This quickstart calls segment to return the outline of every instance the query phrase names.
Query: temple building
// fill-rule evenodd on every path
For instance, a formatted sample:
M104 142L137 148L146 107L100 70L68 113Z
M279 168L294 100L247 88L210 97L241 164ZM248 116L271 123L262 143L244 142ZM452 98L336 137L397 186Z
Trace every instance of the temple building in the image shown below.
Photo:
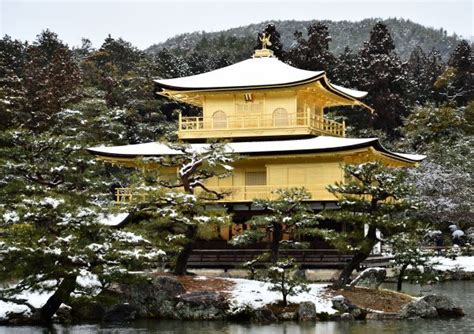
M219 202L234 213L236 223L243 222L252 214L252 201L256 198L272 198L277 188L304 187L312 194L310 204L315 210L335 206L336 198L326 190L328 185L344 181L343 165L373 161L380 161L389 166L415 166L424 156L392 152L384 148L377 138L347 138L345 124L326 118L328 108L360 106L370 109L362 100L367 93L335 85L328 80L324 71L309 71L296 68L284 63L273 56L272 51L265 48L256 51L252 58L210 72L179 78L156 80L157 94L202 108L202 115L194 117L179 116L178 138L196 148L203 147L209 139L229 141L228 148L244 157L235 163L233 175L222 179L210 179L207 185L210 189L232 191ZM100 160L120 165L133 166L137 157L161 156L176 153L166 145L158 142L121 146L89 148L89 152L97 156ZM134 195L126 189L117 189L116 200L122 202ZM222 242L231 237L231 230L221 233Z

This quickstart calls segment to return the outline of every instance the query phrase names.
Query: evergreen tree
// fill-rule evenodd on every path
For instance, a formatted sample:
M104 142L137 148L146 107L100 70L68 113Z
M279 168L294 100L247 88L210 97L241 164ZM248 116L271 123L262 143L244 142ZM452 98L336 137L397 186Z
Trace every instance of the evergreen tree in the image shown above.
M404 130L405 139L401 143L400 148L407 150L415 150L428 156L421 164L419 168L414 169L409 172L411 182L415 184L419 191L420 201L425 204L418 212L421 219L444 228L451 224L455 224L462 227L467 227L474 217L472 209L473 196L472 192L473 182L472 148L473 136L472 120L474 113L474 103L470 103L465 107L456 107L448 105L419 107L406 119Z
M283 306L287 306L287 297L296 295L303 292L307 292L310 290L305 281L297 272L299 270L294 258L286 258L278 261L268 268L266 272L266 278L265 280L271 283L269 290L279 292L282 294L282 302Z
M258 199L254 200L254 205L260 209L264 210L264 214L255 216L245 223L251 228L244 231L243 234L235 236L230 243L234 245L243 245L260 241L268 240L270 244L270 259L272 263L278 262L280 255L280 247L302 247L305 245L293 239L284 240L284 236L310 235L315 233L318 222L317 217L304 201L309 200L312 196L304 189L294 188L290 189L280 189L275 191L279 198L273 200L265 199Z
M329 78L332 78L333 71L336 66L337 59L329 50L329 45L331 38L328 28L325 24L318 22L307 27L307 39L303 38L303 33L299 31L294 32L294 36L296 40L296 44L288 53L288 63L295 67L307 70L320 71L325 71Z
M72 56L72 53L66 45L59 40L56 34L47 29L37 36L37 40L32 45L27 47L26 52L26 60L23 76L27 111L30 116L25 125L30 128L38 128L41 132L41 129L47 126L47 123L54 114L59 112L68 104L77 100L80 81L80 74L79 69Z
M452 54L448 62L448 67L444 73L440 77L436 83L438 88L444 88L446 96L449 101L454 101L460 105L465 105L474 98L474 75L473 52L471 47L467 41L463 40L458 45Z
M62 303L67 303L72 292L83 293L85 288L78 281L79 276L93 276L102 284L112 281L124 271L147 267L163 255L161 251L153 249L149 241L135 234L104 226L103 217L108 213L104 204L110 201L109 190L113 181L101 172L93 158L83 148L105 142L107 136L117 137L119 128L113 128L114 121L103 122L104 115L91 116L89 108L84 111L65 109L50 115L49 122L45 122L41 130L25 128L19 121L0 133L0 195L2 202L0 209L0 254L2 261L0 280L13 283L0 291L0 300L26 304L14 296L21 291L54 291L43 307L36 308L29 305L34 319L42 323L49 322Z
M339 85L350 88L351 87L357 87L358 83L358 76L363 74L359 72L358 67L358 55L352 51L347 45L344 49L343 53L340 54L337 61L337 65L335 68L333 73L335 82Z
M369 162L358 165L348 165L343 168L350 181L343 183L336 183L327 189L338 198L340 210L329 210L324 213L325 217L335 223L346 223L346 231L340 232L329 230L321 230L322 235L340 251L352 253L353 257L344 267L339 277L333 285L336 289L343 287L349 283L351 274L370 254L375 245L382 240L378 237L378 231L385 239L402 232L412 233L416 230L418 223L411 216L412 212L416 207L411 198L411 187L404 181L406 177L406 171L390 169L378 162Z
M266 36L270 36L270 39L271 45L267 47L274 52L274 54L278 59L283 60L285 59L286 55L285 51L283 50L283 46L280 40L280 34L277 30L274 24L270 23L265 28L262 32L258 34L255 49L260 49L262 48L262 44L260 40L263 36L265 34Z
M25 92L22 79L25 53L25 45L19 41L13 40L7 35L0 42L0 120L0 131L6 130L18 119L26 120L29 116L24 112L24 108L26 101L25 96Z
M151 230L154 235L164 235L165 240L173 241L172 248L177 254L173 270L176 275L185 275L188 261L197 239L200 225L226 223L229 219L225 212L216 212L214 219L212 214L207 214L206 204L224 197L225 193L207 187L204 181L213 178L223 178L231 175L232 169L229 164L233 162L235 158L233 154L227 152L224 144L210 144L207 148L197 151L186 145L178 144L169 144L170 148L178 153L170 156L143 158L143 168L149 167L150 171L138 173L136 185L132 185L132 189L139 194L145 186L147 194L137 198L136 202L132 203L131 209L136 217L135 221L144 229ZM177 176L163 174L163 168L176 172ZM184 193L173 193L178 188L183 189Z
M407 115L408 110L403 97L406 92L406 84L407 80L405 70L400 60L394 51L395 45L386 25L380 22L375 25L371 31L369 41L365 43L359 54L360 63L359 64L361 75L359 75L359 89L370 92L366 99L366 103L375 109L374 115L370 125L376 129L381 129L392 137L397 135L397 128L402 125L402 118Z
M334 107L329 109L330 112L335 118L344 119L347 125L346 131L349 136L362 137L383 137L383 134L375 134L371 131L367 129L367 124L369 124L372 116L368 110L359 106L353 106L352 108L342 107ZM347 46L337 60L337 65L333 72L334 81L339 85L357 90L359 86L359 81L358 77L365 75L360 71L358 54L354 52Z
M429 280L435 278L433 274L431 259L432 254L422 249L422 242L421 238L427 230L425 229L421 229L415 233L400 233L396 235L389 241L394 255L394 261L397 271L397 291L402 291L403 280L407 280L411 283L420 284L420 285Z
M156 56L156 61L158 68L159 74L161 78L174 78L186 76L191 74L188 64L184 61L182 57L177 56L172 53L167 49L162 49Z
M423 105L429 101L434 102L438 100L435 90L434 84L443 70L443 66L439 54L436 50L432 50L427 56L419 46L413 50L407 63L408 79L408 89L407 94L409 97L411 105Z
M67 302L72 292L84 293L84 288L76 278L83 275L95 277L101 284L106 284L128 269L143 269L162 256L163 252L153 249L149 241L135 234L104 226L103 217L108 213L106 204L111 198L109 191L116 179L107 177L84 148L102 143L121 143L123 128L120 124L121 111L107 109L105 105L98 103L104 99L96 90L83 91L85 99L72 107L80 81L78 68L68 47L61 42L54 33L46 31L39 35L37 42L25 49L26 62L20 71L13 62L12 68L4 70L13 77L16 70L24 80L14 80L15 85L8 81L3 88L24 90L25 103L18 104L10 103L8 112L13 116L0 133L0 195L2 202L0 209L0 256L2 260L0 280L12 283L2 288L0 295L1 300L27 304L14 296L20 291L54 291L47 303L38 309L28 304L37 322L49 322L61 304ZM5 43L7 51L13 49L10 43ZM17 116L24 114L28 117Z

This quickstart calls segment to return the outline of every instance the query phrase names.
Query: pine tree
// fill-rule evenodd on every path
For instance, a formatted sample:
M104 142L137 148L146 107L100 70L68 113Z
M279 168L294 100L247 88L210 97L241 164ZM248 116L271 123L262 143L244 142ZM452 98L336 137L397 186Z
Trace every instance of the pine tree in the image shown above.
M407 63L408 79L408 89L407 94L410 100L410 105L423 105L429 101L433 103L437 100L434 84L441 73L442 73L443 67L439 53L435 50L433 50L427 55L419 46L413 50Z
M182 57L175 55L166 48L160 51L156 56L156 63L158 64L158 68L159 74L161 78L173 78L186 76L191 74L189 67Z
M457 45L448 62L448 67L445 71L439 78L436 83L437 88L444 89L448 101L454 101L459 105L464 106L474 98L474 77L473 52L471 47L467 41L463 40Z
M70 50L52 33L47 31L40 35L37 41L26 49L26 63L18 75L26 80L14 80L15 86L8 82L4 86L10 89L17 87L25 91L25 104L10 104L10 113L15 115L0 133L0 195L2 202L0 209L0 256L2 260L0 280L13 283L2 288L0 295L1 300L27 304L15 297L18 292L36 290L54 292L45 305L37 309L29 305L33 318L42 323L49 322L61 304L67 302L72 292L84 292L85 287L78 283L78 276L90 275L105 285L128 269L148 267L164 253L155 249L141 236L104 225L103 221L108 209L107 204L111 198L109 191L116 178L108 178L92 157L85 152L84 148L106 142L115 143L120 142L120 135L123 131L118 121L120 114L115 110L110 111L98 102L100 96L93 92L79 104L71 105L79 82L77 69ZM24 113L26 118L15 116Z
M439 106L429 105L416 108L405 121L404 132L405 137L398 148L405 150L411 150L424 154L428 157L421 163L419 167L409 171L410 181L417 186L419 199L425 204L418 212L420 219L436 225L441 229L451 224L467 227L473 216L472 205L473 195L470 190L473 186L473 173L472 156L473 132L472 121L474 113L474 103L470 102L466 107L461 107L445 104Z
M333 285L336 289L343 287L349 283L351 274L370 254L375 245L381 241L378 232L386 239L398 233L413 233L417 227L418 223L411 215L416 206L411 197L411 187L404 181L406 177L406 171L391 169L378 162L369 162L358 165L348 165L343 168L350 181L343 183L337 183L327 188L339 199L339 210L327 210L324 214L326 218L335 223L345 223L347 227L346 231L340 232L329 230L321 230L322 235L340 251L352 253L353 257L344 267L339 277Z
M266 271L266 280L272 285L269 288L270 291L276 291L282 293L282 302L283 306L287 306L287 297L296 295L303 292L307 292L310 290L303 277L297 274L298 267L294 258L286 258L278 261L271 266Z
M59 40L56 34L47 29L37 36L37 40L26 49L26 61L23 73L25 94L27 101L26 110L31 115L26 124L29 128L37 128L40 132L42 128L47 127L47 123L54 114L59 112L68 104L77 100L80 81L80 74L79 69L72 56L72 53L66 45Z
M275 263L279 260L281 247L301 247L306 246L294 239L284 240L285 235L291 235L295 237L303 235L310 235L315 233L318 222L318 218L304 201L309 200L312 196L303 188L292 188L290 189L281 189L274 191L279 197L273 200L265 199L256 199L253 204L260 209L264 210L264 214L255 216L245 223L251 228L244 231L243 234L236 236L229 242L234 245L242 245L265 240L269 240L270 256L270 262Z
M43 127L41 132L24 128L19 124L13 124L0 134L0 195L2 202L0 209L0 255L2 259L0 280L15 283L1 290L1 299L7 301L18 301L13 297L21 291L55 291L42 308L30 307L34 319L42 323L49 322L62 303L67 303L71 292L83 292L85 287L79 284L77 278L82 275L92 275L103 283L109 282L128 269L147 267L164 253L153 249L149 241L140 236L103 225L103 216L107 214L105 203L110 201L109 189L113 181L101 172L93 158L85 152L84 148L105 140L99 124L89 117L85 121L83 112L76 110L63 110L52 115L49 123ZM137 267L131 268L132 263Z
M397 267L397 291L401 291L404 279L412 283L421 284L433 278L431 258L432 254L422 249L422 242L421 238L426 232L426 227L425 229L421 229L415 233L399 233L389 240L394 256L394 262Z
M307 39L303 38L303 33L299 31L294 32L294 36L296 40L296 45L288 53L288 63L295 67L307 70L320 71L325 71L329 78L332 78L334 68L336 67L337 58L329 51L329 45L331 38L328 28L325 24L318 22L307 27Z
M178 144L168 144L170 148L178 153L170 156L145 158L142 162L146 172L139 172L131 189L143 196L138 196L136 201L131 203L130 210L134 212L134 221L138 224L137 228L147 230L158 236L155 240L159 243L163 240L168 240L171 250L177 253L173 271L176 275L186 275L187 263L199 234L199 227L205 225L228 223L229 217L225 211L210 211L206 209L209 203L223 198L226 194L218 190L211 189L206 185L205 181L211 178L221 178L228 177L232 172L232 168L229 164L234 161L235 156L227 151L225 145L213 143L203 150L193 150L190 145ZM177 188L182 189L184 193L176 192ZM168 175L162 172L167 169Z
M358 83L358 76L363 74L359 72L358 65L358 54L354 53L352 49L346 46L343 51L339 56L337 61L337 65L334 70L334 79L336 83L345 87L357 87Z
M400 60L394 51L395 45L386 25L380 22L375 25L371 31L369 41L365 43L359 54L359 67L361 74L359 77L359 89L370 92L366 99L366 103L376 110L370 124L373 128L382 130L393 137L398 135L397 130L402 124L402 118L407 115L408 110L403 97L406 91L406 72Z

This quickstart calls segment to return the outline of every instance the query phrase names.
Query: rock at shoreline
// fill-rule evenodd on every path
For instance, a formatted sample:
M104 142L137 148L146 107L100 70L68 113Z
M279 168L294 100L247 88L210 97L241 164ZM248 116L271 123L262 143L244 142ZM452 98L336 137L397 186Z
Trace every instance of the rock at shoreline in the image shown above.
M310 301L304 301L306 302L301 302L298 307L298 319L301 321L315 321L316 319L316 307L314 303Z
M398 313L388 312L375 312L373 313L368 313L366 317L366 320L395 320L400 318L400 316Z
M129 304L120 304L113 306L110 310L106 312L102 320L102 321L107 322L126 322L138 319L137 318L138 312L138 308Z
M102 304L96 301L92 300L88 298L81 298L74 300L70 303L71 309L70 314L71 312L71 317L74 322L83 321L101 321L106 312L106 307Z
M378 289L380 285L384 282L387 274L386 268L367 268L360 273L350 284L349 287L354 287L356 286L369 288L374 289Z
M95 297L91 298L79 298L71 302L71 315L74 321L102 321L106 316L107 321L115 321L116 316L114 314L121 313L126 321L137 318L152 318L156 317L169 318L175 318L175 298L186 292L183 286L175 277L167 276L157 276L150 279L146 279L128 283L113 284L110 288L104 290Z
M455 304L453 300L445 296L435 295L428 295L421 298L421 299L431 306L435 308L437 312L440 317L461 317L465 315L465 314L462 308Z
M138 317L154 317L158 316L166 318L173 318L174 314L174 299L178 296L186 292L183 286L175 277L169 276L156 276L149 280L128 284L119 284L114 286L111 290L120 295L120 302L129 304L135 306L138 310Z
M356 305L352 304L348 299L341 295L339 295L332 298L332 302L333 308L337 310L342 313L348 313L352 315L356 320L362 320L366 318L367 312L366 310L361 308Z
M197 291L180 295L175 299L179 302L176 305L175 310L177 318L185 320L213 320L224 319L229 306L227 302L223 296L215 292L209 291Z
M342 315L341 313L340 320L343 321L351 321L355 320L354 316L350 313L343 313Z
M438 316L438 314L435 307L431 306L425 301L421 299L419 299L410 302L403 307L400 312L400 318L433 318Z
M255 310L251 318L252 321L265 324L276 322L278 320L274 313L268 307L264 306Z

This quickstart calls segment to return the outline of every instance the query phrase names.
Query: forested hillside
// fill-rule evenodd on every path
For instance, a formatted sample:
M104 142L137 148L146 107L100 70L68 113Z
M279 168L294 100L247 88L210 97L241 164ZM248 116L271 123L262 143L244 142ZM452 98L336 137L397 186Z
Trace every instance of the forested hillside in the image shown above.
M438 50L443 59L446 61L460 39L455 35L447 35L446 30L430 28L404 19L392 18L380 21L387 25L396 45L396 50L402 60L406 60L415 47L420 46L426 53L434 48ZM144 51L155 55L162 48L190 50L199 45L208 43L209 47L213 47L213 43L209 43L209 39L215 41L215 43L232 38L245 42L239 47L246 50L248 54L254 42L256 34L271 22L261 22L261 23L233 28L224 31L211 33L203 32L195 32L178 35L160 43L151 46ZM362 47L363 43L368 37L371 29L378 20L372 18L356 22L346 21L320 21L328 27L332 40L330 44L330 51L336 54L341 54L346 46L356 50ZM295 45L294 31L301 31L306 36L308 27L317 20L305 21L284 20L286 21L273 21L281 36L281 41L285 49L289 49ZM230 49L235 45L228 45Z

